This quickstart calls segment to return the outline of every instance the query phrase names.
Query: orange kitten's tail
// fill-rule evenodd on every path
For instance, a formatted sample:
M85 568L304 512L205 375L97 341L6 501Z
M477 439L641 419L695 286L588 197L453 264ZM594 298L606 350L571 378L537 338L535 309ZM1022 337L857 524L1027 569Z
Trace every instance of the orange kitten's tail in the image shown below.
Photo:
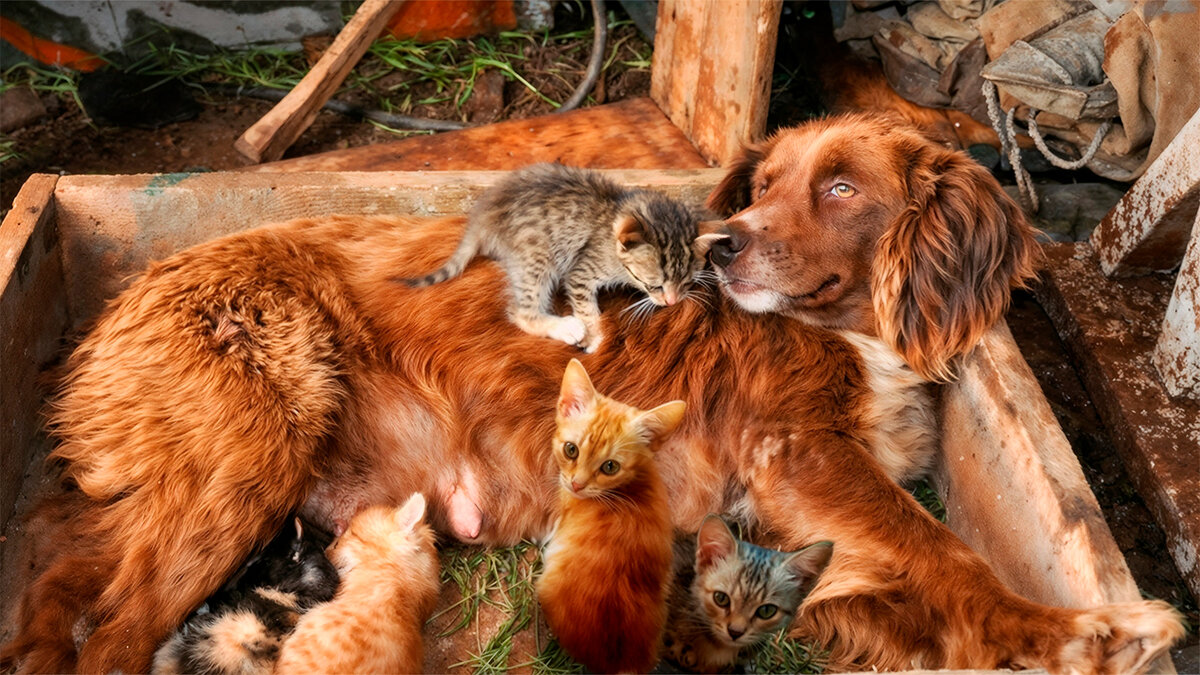
M454 252L441 268L423 277L401 279L402 282L413 288L419 288L437 284L461 275L470 261L477 255L479 247L479 238L475 227L468 226L463 238Z

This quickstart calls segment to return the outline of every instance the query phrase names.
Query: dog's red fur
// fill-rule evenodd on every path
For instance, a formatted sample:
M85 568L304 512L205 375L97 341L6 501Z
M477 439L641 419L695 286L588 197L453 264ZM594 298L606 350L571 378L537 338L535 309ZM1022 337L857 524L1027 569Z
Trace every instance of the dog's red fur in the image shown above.
M579 356L600 390L640 408L679 398L689 403L685 420L658 455L677 526L694 530L707 512L736 508L790 550L823 538L836 542L833 560L804 606L795 629L829 644L835 660L885 668L1039 666L1062 672L1105 673L1142 668L1182 633L1177 617L1162 603L1135 603L1084 610L1050 608L1027 601L1005 589L977 556L919 506L872 457L871 369L854 343L827 326L879 336L929 379L943 378L1004 309L1009 286L1030 274L1031 230L989 176L959 156L876 118L852 117L819 122L780 134L740 163L710 201L717 207L746 207L730 223L738 246L723 268L729 297L767 313L749 314L718 294L711 310L686 302L639 323L623 319L612 302L604 314L606 341L595 355L521 333L504 318L503 276L492 264L476 263L462 278L419 291L388 280L437 267L456 242L461 219L331 217L259 228L189 249L154 266L115 301L73 355L52 419L67 472L89 499L70 528L102 562L94 567L64 555L31 586L22 603L22 630L6 655L30 668L143 671L159 641L300 505L329 521L369 502L397 503L413 491L444 495L465 465L481 478L482 543L503 543L546 533L556 500L555 465L549 455L558 385L568 359ZM98 626L76 656L63 626L82 611ZM54 585L65 577L98 592L67 598ZM829 178L854 184L853 198L826 198ZM434 498L429 516L444 531L447 519ZM753 306L760 291L776 305Z

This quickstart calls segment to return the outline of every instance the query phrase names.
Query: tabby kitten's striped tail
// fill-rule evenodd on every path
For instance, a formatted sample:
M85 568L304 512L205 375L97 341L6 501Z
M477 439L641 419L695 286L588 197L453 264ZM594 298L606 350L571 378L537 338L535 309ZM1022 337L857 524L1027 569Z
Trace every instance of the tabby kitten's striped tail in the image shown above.
M474 231L468 230L456 249L447 261L437 270L423 277L401 279L404 283L413 288L425 287L439 283L461 275L467 265L478 253L478 237Z

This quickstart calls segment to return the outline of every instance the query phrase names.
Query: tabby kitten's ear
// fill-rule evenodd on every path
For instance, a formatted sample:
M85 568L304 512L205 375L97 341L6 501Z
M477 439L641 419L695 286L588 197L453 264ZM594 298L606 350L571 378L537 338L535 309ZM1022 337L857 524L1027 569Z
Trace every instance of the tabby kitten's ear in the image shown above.
M623 213L618 216L614 222L613 227L614 236L621 248L626 251L638 245L645 243L645 231L643 223L631 213Z
M674 430L680 423L686 410L686 402L677 400L663 404L641 414L637 422L641 428L645 430L652 439L660 440Z
M564 374L558 405L558 412L561 417L568 418L575 416L589 409L595 399L596 391L583 365L576 359L571 359Z
M695 567L697 573L701 573L710 568L718 562L734 554L737 549L737 540L733 533L721 517L711 513L704 520L697 535L697 546Z
M416 526L421 523L424 517L426 508L426 501L422 493L417 492L411 495L400 510L394 516L398 529L403 532L409 532L415 530Z
M805 594L815 585L817 579L830 562L833 550L833 543L829 541L820 541L789 555L784 563L798 581Z

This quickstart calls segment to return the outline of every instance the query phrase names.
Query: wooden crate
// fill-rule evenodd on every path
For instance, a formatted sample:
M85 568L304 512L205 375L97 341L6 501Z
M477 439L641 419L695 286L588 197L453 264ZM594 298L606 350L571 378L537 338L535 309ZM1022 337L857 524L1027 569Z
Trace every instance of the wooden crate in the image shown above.
M39 373L60 354L62 338L91 318L150 261L211 238L274 221L336 213L373 214L386 212L437 215L461 213L499 174L491 172L380 172L376 173L188 174L121 176L34 176L24 187L0 228L0 368L4 369L0 384L0 518L9 537L0 548L0 600L6 622L26 575L18 565L31 546L17 529L13 505L40 485L39 461L48 443L39 430ZM947 506L949 526L993 565L1000 577L1016 591L1038 602L1077 607L1139 599L1139 593L1072 452L1038 386L1004 324L992 331L967 361L959 381L944 388L941 406L943 441L934 481ZM701 201L723 176L721 169L673 170L627 170L606 172L621 183L657 188L687 200ZM1154 671L1175 672L1165 658ZM0 638L12 629L5 623Z

